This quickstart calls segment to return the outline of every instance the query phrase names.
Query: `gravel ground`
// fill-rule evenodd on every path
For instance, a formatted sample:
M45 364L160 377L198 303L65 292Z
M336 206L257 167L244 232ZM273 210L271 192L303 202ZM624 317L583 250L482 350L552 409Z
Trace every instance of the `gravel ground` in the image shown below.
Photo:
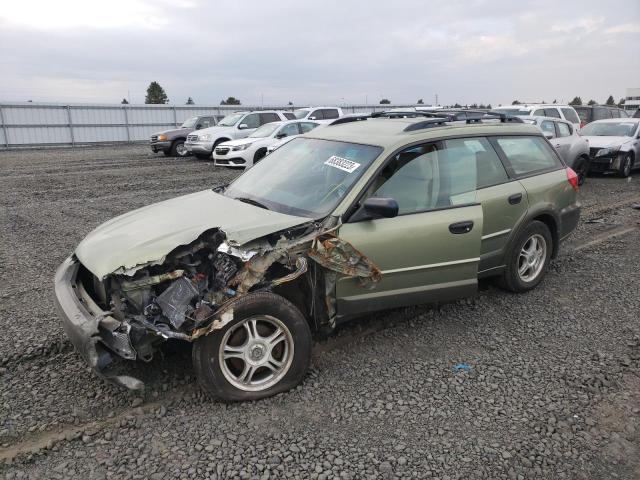
M294 391L254 403L223 405L206 399L194 381L188 351L173 348L149 364L129 366L149 385L142 397L98 380L77 356L63 334L52 304L52 277L55 269L85 234L107 219L136 207L230 181L237 173L214 169L210 163L157 157L143 147L0 152L1 254L4 277L0 300L0 475L6 478L215 478L437 478L444 479L491 478L640 478L640 298L637 292L640 279L640 212L630 206L640 202L639 179L591 178L583 188L584 220L551 268L544 283L526 295L509 295L486 282L478 297L437 307L416 307L375 314L341 328L336 335L315 345L311 371L302 385ZM454 372L452 366L467 362L471 371Z

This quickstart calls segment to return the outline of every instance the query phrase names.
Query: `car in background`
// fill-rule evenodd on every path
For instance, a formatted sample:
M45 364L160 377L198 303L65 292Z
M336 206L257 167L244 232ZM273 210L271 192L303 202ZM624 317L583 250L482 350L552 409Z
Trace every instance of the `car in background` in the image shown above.
M203 159L210 158L214 149L218 144L232 140L244 138L252 133L258 128L267 123L290 120L295 120L293 112L274 111L260 111L238 112L233 113L226 116L215 126L188 135L185 143L186 149L198 158Z
M539 127L566 164L574 170L578 176L579 182L579 186L583 184L586 178L589 168L590 157L589 154L589 144L587 140L579 134L577 130L572 123L552 117L541 117L538 116L526 118L524 122L533 124Z
M580 129L580 119L575 109L571 105L551 104L518 104L520 105L506 106L493 109L494 112L499 112L515 116L540 116L556 118L565 120L573 124L576 129Z
M317 127L320 123L308 121L290 120L289 121L273 122L262 125L246 138L229 141L218 144L214 150L213 155L214 165L219 166L249 168L266 156L268 147L272 144L284 139L290 139L296 136L310 131Z
M614 172L623 177L628 177L633 169L640 167L640 119L628 118L626 119L608 119L591 122L581 129L580 134L589 141L590 149L590 163L589 172L596 172L603 173Z
M211 127L216 125L218 121L224 117L220 115L202 115L192 117L185 120L179 128L166 130L152 134L150 144L151 150L155 153L161 151L167 156L186 157L190 153L184 145L188 134L194 131Z
M584 127L587 124L597 120L616 118L628 118L629 116L626 111L618 107L597 105L593 105L589 106L576 106L574 107L580 119L580 128Z
M639 109L637 110L636 110L632 118L640 118L640 109Z
M342 109L338 107L304 107L292 111L296 119L303 120L301 119L314 121L333 120L341 117L344 115Z

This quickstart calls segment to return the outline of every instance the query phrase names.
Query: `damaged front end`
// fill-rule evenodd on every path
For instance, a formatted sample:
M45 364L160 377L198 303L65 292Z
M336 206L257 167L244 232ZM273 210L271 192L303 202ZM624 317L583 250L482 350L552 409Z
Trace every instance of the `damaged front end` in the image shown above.
M335 282L339 275L359 277L363 284L379 282L381 272L366 257L331 232L336 229L311 222L288 230L269 235L239 246L220 229L208 229L190 244L177 247L160 261L150 261L143 264L119 269L103 278L96 277L74 255L64 262L56 274L56 302L66 333L89 365L106 378L130 389L144 388L142 382L129 376L107 374L105 368L117 357L129 360L150 361L158 347L168 339L191 341L220 329L233 320L233 303L239 298L257 291L272 290L291 300L316 329L333 326L335 315Z

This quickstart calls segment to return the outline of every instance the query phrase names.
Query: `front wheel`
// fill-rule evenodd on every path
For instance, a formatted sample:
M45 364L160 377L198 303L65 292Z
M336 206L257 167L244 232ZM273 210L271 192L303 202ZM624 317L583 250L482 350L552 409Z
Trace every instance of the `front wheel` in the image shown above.
M528 291L536 287L543 280L553 249L553 241L550 230L543 222L533 221L520 233L513 244L507 258L507 264L500 283L505 288L511 291L520 293Z
M618 173L620 177L625 178L629 177L631 173L632 165L632 158L630 153L627 153L623 158L621 162L621 165Z
M179 157L183 158L187 156L188 156L189 152L186 147L184 143L184 140L177 140L173 142L171 149L171 155L175 157Z
M200 385L212 397L228 402L260 399L295 388L302 380L309 366L312 342L309 326L303 315L291 302L269 291L245 295L233 304L233 319L221 329L196 340L193 349L193 364Z

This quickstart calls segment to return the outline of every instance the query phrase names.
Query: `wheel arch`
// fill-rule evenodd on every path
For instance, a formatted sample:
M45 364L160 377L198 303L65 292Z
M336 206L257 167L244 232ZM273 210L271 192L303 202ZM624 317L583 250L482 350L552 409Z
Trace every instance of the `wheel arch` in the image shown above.
M530 212L520 223L514 231L512 236L507 246L504 251L505 258L503 262L506 262L506 257L512 248L521 231L527 227L532 221L539 221L545 224L549 229L552 237L553 245L551 258L556 258L559 252L560 236L560 220L558 214L547 208L540 208Z

